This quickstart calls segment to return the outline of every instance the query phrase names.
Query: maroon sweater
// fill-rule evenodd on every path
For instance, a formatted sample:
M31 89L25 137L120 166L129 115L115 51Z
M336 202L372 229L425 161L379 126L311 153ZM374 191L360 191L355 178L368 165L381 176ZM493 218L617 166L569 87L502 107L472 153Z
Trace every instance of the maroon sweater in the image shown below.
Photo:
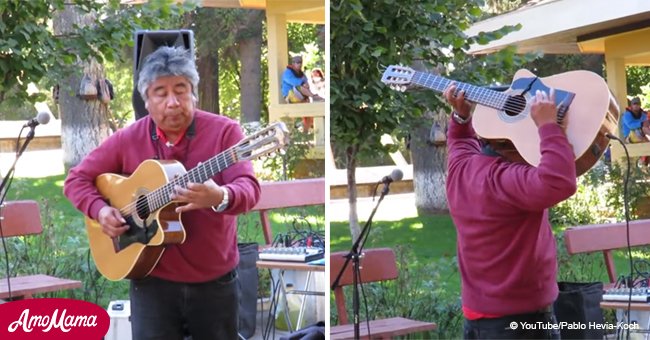
M552 303L557 298L558 290L556 279L557 267L556 247L548 217L548 208L570 197L576 190L576 173L572 149L566 137L557 124L547 124L539 128L541 144L541 161L537 168L526 164L508 162L501 158L483 155L471 124L462 125L451 120L448 136L448 174L446 186L449 209L458 233L457 250L462 282L461 286L462 304L473 311L484 314L509 315L535 311Z
M97 219L99 210L107 204L98 192L94 184L95 177L103 173L111 173L131 175L142 161L155 158L179 160L189 170L240 141L244 136L237 122L226 117L196 110L194 114L194 137L189 130L181 142L171 147L165 146L160 140L152 141L150 128L152 121L148 115L126 128L119 130L93 151L77 166L71 169L65 181L64 193L75 207L91 218ZM150 275L177 282L205 282L219 277L235 268L239 260L237 244L237 234L236 215L247 211L254 207L260 196L260 187L250 162L244 161L235 164L213 177L215 182L226 187L230 194L228 209L221 213L216 213L209 208L190 211L182 214L181 218L186 232L186 239L183 244L167 246L159 262Z

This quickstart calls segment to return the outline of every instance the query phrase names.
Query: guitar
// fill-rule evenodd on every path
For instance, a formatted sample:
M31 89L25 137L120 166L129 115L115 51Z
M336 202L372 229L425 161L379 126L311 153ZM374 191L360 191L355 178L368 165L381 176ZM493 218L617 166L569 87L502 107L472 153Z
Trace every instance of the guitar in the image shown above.
M605 81L595 73L587 71L572 71L543 78L539 78L529 71L524 69L516 72L511 85L507 91L501 92L456 81L458 90L464 90L466 99L477 104L473 114L472 122L477 135L487 140L494 149L511 161L524 162L534 166L539 164L541 156L538 130L530 115L530 100L537 90L542 90L548 93L551 87L555 89L556 101L558 109L558 121L565 121L567 137L573 148L577 175L581 175L593 166L605 151L609 142L606 133L615 134L618 125L619 108ZM396 90L403 91L412 86L424 87L442 93L452 81L444 77L417 71L407 67L391 65L383 73L381 81Z
M181 163L174 160L147 160L140 164L130 177L107 173L97 177L95 184L101 194L111 205L119 210L130 227L127 232L115 238L110 237L102 232L100 224L95 220L86 217L86 226L91 252L97 268L102 275L110 280L143 278L148 275L158 262L165 249L165 245L184 243L185 233L181 220L181 214L174 212L178 204L169 198L175 184L185 188L189 182L202 183L229 167L240 161L252 160L272 153L286 145L288 141L288 131L284 123L276 123L242 140L230 148L187 171Z

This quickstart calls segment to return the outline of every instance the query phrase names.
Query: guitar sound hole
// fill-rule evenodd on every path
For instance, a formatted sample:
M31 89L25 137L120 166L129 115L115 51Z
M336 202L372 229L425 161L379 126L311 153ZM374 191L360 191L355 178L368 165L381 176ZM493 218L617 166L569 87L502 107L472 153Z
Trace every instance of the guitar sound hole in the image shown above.
M508 97L504 106L504 110L507 115L512 117L521 114L524 110L526 106L526 99L520 95L512 96Z
M147 200L145 196L141 196L137 198L136 211L139 218L143 220L147 218L150 214L150 213Z

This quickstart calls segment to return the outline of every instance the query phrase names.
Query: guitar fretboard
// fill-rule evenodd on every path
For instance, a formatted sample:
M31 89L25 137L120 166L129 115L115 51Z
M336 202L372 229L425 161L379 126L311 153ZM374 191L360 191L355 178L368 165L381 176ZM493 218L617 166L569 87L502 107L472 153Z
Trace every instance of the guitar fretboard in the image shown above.
M170 195L175 191L174 188L177 185L185 189L188 183L202 183L234 164L238 161L235 150L231 148L211 158L192 169L185 174L172 179L166 184L146 195L146 199L149 211L154 211L159 209L171 202Z
M504 93L486 88L473 85L466 83L454 81L443 77L424 72L414 71L412 82L417 85L431 89L442 93L452 82L456 82L458 91L462 90L465 91L465 98L470 101L499 110L503 110L507 101L510 96Z

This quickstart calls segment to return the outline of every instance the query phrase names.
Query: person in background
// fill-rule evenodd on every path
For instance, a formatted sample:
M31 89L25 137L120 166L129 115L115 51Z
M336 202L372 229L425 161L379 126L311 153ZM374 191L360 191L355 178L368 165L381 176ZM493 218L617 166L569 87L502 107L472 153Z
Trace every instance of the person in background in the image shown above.
M323 101L326 96L326 85L323 71L319 68L314 68L311 72L311 78L309 79L309 83L310 91L315 94L319 96ZM316 101L318 100L313 100Z
M234 164L203 183L188 183L186 187L176 186L170 198L182 204L177 209L187 234L184 243L167 245L160 259L147 278L130 280L131 322L133 339L164 339L183 340L186 328L194 339L237 339L239 292L236 270L239 260L237 241L237 215L252 209L260 197L260 186L255 176L251 162L245 161ZM77 209L98 222L107 236L114 237L121 235L129 228L120 212L103 198L95 185L95 179L103 173L132 174L141 163L147 159L176 160L189 169L230 148L245 137L238 122L227 117L196 109L199 77L193 57L185 48L163 46L148 56L142 65L137 86L149 115L116 132L83 159L81 163L70 170L64 185L64 193Z
M559 330L551 327L530 329L509 326L521 322L551 324L557 324L551 307L558 296L557 271L558 264L556 246L548 215L549 208L573 195L577 187L574 154L563 127L556 122L557 111L552 90L550 95L538 91L532 99L530 114L540 136L541 159L537 168L528 164L510 162L490 148L488 144L481 145L471 124L471 107L462 90L456 95L456 85L452 84L443 94L454 109L448 132L448 173L446 188L450 214L457 229L458 264L461 275L461 299L464 318L464 339L559 339Z
M630 105L623 114L622 121L622 129L624 140L628 143L643 143L650 142L648 135L650 135L650 130L648 118L648 113L641 108L641 103L639 97L635 97L630 100ZM639 163L643 165L648 165L650 160L646 155L639 158Z
M309 86L309 81L308 79L302 70L302 62L303 60L301 56L295 56L291 58L291 63L286 68L282 75L282 95L287 103L304 103L309 102L312 97L315 101L323 99L310 91Z

